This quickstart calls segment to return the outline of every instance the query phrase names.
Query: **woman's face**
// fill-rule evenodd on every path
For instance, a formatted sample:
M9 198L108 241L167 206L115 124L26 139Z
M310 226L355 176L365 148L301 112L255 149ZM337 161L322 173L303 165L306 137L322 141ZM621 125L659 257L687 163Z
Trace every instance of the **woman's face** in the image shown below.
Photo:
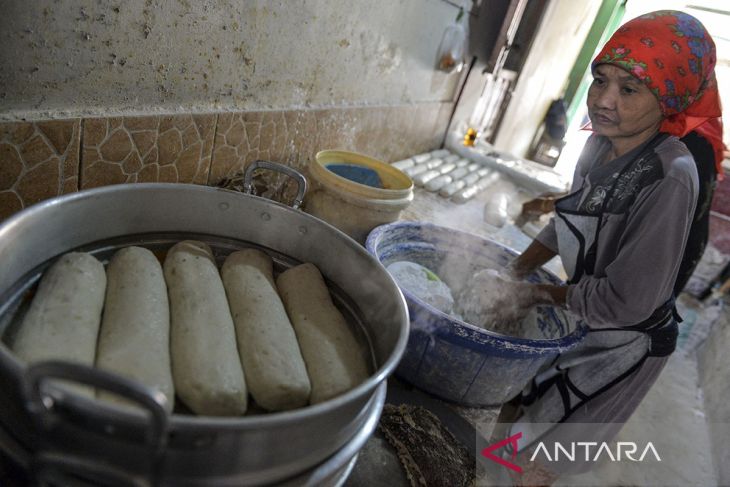
M589 89L587 99L588 111L593 131L609 138L618 157L644 142L658 130L663 117L658 100L646 85L624 70L610 64L601 64L596 67L593 74L594 79Z

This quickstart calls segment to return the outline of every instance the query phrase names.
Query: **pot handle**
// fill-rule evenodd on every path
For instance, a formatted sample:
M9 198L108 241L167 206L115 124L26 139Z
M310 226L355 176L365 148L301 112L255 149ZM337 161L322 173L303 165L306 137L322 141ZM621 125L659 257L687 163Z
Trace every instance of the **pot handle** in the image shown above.
M150 450L151 475L153 479L157 477L159 464L167 444L169 415L165 409L167 399L162 393L137 382L106 371L79 364L61 361L45 361L27 366L24 377L24 391L27 410L36 422L41 431L50 430L61 421L61 415L54 411L55 402L79 403L79 399L59 386L49 390L42 386L49 380L64 380L89 386L114 393L134 403L147 412L149 424L145 425L145 442ZM72 469L86 471L94 470L88 461L77 460L67 463ZM36 457L42 463L48 463L57 457L52 456L44 459L40 454ZM102 468L97 473L105 472L109 468ZM63 457L75 458L64 454Z
M166 445L167 436L168 414L165 409L167 399L163 394L140 383L120 376L107 371L79 364L61 361L45 361L27 366L25 374L26 399L29 411L41 419L42 425L46 427L52 424L53 420L49 416L53 409L55 401L64 399L68 393L60 389L54 390L54 395L44 393L42 386L47 379L62 379L90 386L117 394L122 397L135 403L149 413L150 424L146 429L146 442L156 452L163 450Z
M297 194L292 204L292 209L299 209L303 202L307 187L307 183L305 177L299 172L291 167L269 161L257 160L247 166L244 175L244 185L243 187L244 193L254 195L253 180L253 172L257 169L266 169L285 174L295 180L298 184Z

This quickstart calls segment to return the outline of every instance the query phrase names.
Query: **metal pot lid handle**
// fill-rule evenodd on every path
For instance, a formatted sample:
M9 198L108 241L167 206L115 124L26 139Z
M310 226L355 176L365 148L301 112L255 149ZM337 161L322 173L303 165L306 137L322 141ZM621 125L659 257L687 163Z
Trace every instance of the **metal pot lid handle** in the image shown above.
M53 413L55 401L71 402L78 401L73 394L58 387L53 387L53 395L44 390L43 384L50 379L61 379L90 386L114 393L136 404L148 413L149 424L145 426L145 439L153 455L160 455L167 445L168 415L165 409L167 399L163 394L140 383L103 370L80 364L61 361L46 361L29 365L25 371L24 393L28 410L42 428L49 429L55 422L61 420Z
M297 182L298 186L297 194L292 204L292 209L299 209L303 202L307 187L307 183L305 178L302 174L291 167L269 161L261 160L257 160L247 166L244 175L244 193L254 195L253 180L253 172L257 169L265 169L286 174Z

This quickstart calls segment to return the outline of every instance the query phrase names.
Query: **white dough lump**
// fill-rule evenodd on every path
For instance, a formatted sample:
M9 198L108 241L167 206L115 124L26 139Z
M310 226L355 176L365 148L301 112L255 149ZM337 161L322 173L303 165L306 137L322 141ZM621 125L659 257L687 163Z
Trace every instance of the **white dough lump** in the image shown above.
M311 387L306 368L294 330L275 286L272 260L266 253L253 249L247 249L232 253L225 261L221 273L235 325L239 352L249 391L258 405L269 411L289 410L308 404Z
M364 351L358 342L343 316L333 303L325 282L318 269L311 262L292 268L282 273L278 278L276 283L283 302L294 328L308 370L312 388L311 392L310 403L319 403L345 392L366 380L369 374Z
M167 290L161 265L152 252L140 247L127 247L116 252L107 267L107 289L96 360L97 367L114 372L162 392L166 397L168 411L172 411L174 403L174 390L170 360L170 320ZM116 396L102 392L99 397L116 402Z
M514 294L515 288L508 281L500 279L499 271L492 269L484 269L471 276L467 285L458 300L457 307L465 322L504 335L516 337L525 337L532 336L537 329L537 320L538 314L536 308L524 309L520 305L519 296ZM496 302L505 303L504 307L499 309L494 306Z
M234 416L245 413L247 406L247 393L244 376L236 345L235 330L222 282L210 249L206 244L194 241L183 241L172 247L168 252L164 265L164 271L170 303L171 333L171 357L174 385L180 399L194 412L199 415Z
M396 280L399 286L406 289L420 299L437 309L447 314L454 314L454 299L448 285L442 281L431 271L425 267L413 262L405 261L398 261L392 263L387 266L387 270Z
M95 359L97 342L106 285L106 276L103 264L91 255L86 253L72 252L62 256L46 271L41 279L38 289L24 318L11 347L19 359L29 363L48 360L65 360L93 366Z

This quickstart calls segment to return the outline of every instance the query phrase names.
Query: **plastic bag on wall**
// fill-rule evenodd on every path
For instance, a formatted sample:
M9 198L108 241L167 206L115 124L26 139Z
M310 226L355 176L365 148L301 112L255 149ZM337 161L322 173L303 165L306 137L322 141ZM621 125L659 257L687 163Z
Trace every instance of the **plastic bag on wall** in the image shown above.
M446 28L439 48L438 59L438 69L446 72L461 71L464 65L465 61L467 34L466 28L464 25L464 9L460 8L459 13L455 21Z

